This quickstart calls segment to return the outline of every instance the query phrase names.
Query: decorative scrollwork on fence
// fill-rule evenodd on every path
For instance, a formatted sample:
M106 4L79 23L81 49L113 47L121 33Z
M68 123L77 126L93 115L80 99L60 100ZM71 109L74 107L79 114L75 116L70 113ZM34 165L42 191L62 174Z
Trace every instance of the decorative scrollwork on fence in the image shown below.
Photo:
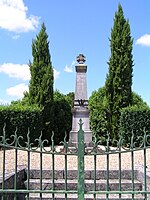
M35 143L31 142L31 138L30 137L31 134L29 128L28 129L27 135L27 139L24 143L24 145L22 145L22 141L24 140L23 136L17 134L17 127L16 129L12 135L8 138L7 136L6 138L6 123L3 128L3 134L0 138L0 147L4 148L16 148L22 150L34 151L50 153L61 154L72 154L76 155L78 152L78 148L76 147L70 147L68 142L67 139L67 133L65 133L65 135L64 139L60 144L61 148L56 148L56 146L54 140L54 133L53 131L50 140L46 139L42 140L42 131L41 133L39 137L40 138L34 139ZM115 143L115 147L110 145L112 142L110 138L110 134L108 132L107 134L107 138L105 142L105 145L102 145L102 141L95 136L93 136L93 140L89 146L90 147L85 147L85 155L99 154L105 154L118 152L139 150L145 148L145 149L150 147L150 134L145 129L142 131L143 135L138 134L136 131L132 131L131 137L129 143L125 143L125 139L121 134L119 137L118 142L116 139ZM82 129L82 121L79 122L80 129ZM137 135L141 135L139 136L137 138ZM36 146L34 145L37 144Z

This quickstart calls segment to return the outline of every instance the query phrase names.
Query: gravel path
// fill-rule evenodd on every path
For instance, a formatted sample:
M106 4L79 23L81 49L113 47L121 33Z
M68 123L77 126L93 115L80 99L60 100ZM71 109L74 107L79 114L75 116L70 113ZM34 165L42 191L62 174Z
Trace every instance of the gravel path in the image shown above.
M6 166L6 170L10 170L12 171L15 167L15 150L6 150L6 157L5 162ZM122 153L121 156L121 169L131 169L131 154L130 152L128 153ZM33 169L39 169L40 167L40 153L35 152L37 153L31 153L30 163L30 167ZM42 154L42 165L43 169L52 169L52 155L48 154ZM28 165L28 161L27 152L18 150L18 161L17 165L23 165L27 166ZM134 154L134 165L136 166L140 165L144 165L143 157L144 153L143 150L139 150L141 151L135 151ZM55 155L55 169L64 169L65 167L65 156L63 155ZM67 168L70 169L77 169L78 164L77 161L77 156L76 156L71 155L67 156ZM98 155L96 161L97 169L106 169L107 164L106 155ZM118 154L112 154L108 156L110 161L109 163L110 169L118 169L119 163ZM85 169L94 169L94 156L85 155ZM147 166L147 170L150 171L150 149L146 149L146 156L147 160L146 164ZM0 154L0 172L2 172L3 166L3 152L1 149Z

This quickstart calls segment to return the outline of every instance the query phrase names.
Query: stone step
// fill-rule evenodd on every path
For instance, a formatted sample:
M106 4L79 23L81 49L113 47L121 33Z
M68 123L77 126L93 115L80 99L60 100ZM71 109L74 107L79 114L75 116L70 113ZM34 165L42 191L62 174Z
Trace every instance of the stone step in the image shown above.
M121 190L123 191L127 191L132 190L132 184L131 180L126 179L122 179L121 186ZM63 179L55 179L54 182L54 186L55 190L64 190L65 188L65 180ZM119 180L117 179L110 179L109 182L109 191L112 191L119 190ZM29 184L29 188L32 190L36 190L40 189L40 179L30 179ZM96 190L99 191L106 191L106 180L102 179L98 179L100 180L96 180ZM42 179L42 190L50 190L52 187L52 180L50 179ZM67 180L67 189L70 190L77 190L77 183L78 183L77 179L73 179L71 180ZM85 191L85 192L94 190L94 180L85 180L85 185L84 183ZM142 185L139 181L135 180L134 183L134 189L135 191L139 191L142 190ZM25 181L25 185L27 188L27 181Z
M105 179L106 181L107 174L106 170L96 170L96 179ZM78 171L76 170L67 170L67 179L77 179L78 175ZM42 179L52 179L52 170L43 169L42 172ZM57 179L61 179L65 178L65 170L55 170L54 173L54 178ZM131 179L132 175L132 174L131 170L122 170L121 173L121 179ZM40 170L36 169L32 169L31 171L30 169L30 178L35 179L41 178L40 177ZM109 170L109 179L118 179L119 175L119 171L117 170ZM87 179L94 179L94 170L85 170L84 175L86 180ZM137 171L135 169L134 174L134 176L136 180L136 177ZM26 172L27 174L27 171Z
M123 195L122 194L120 198L119 199L119 195L115 194L114 194L109 195L108 199L111 200L119 200L121 197L121 200L133 200L131 199L138 200L144 200L145 198L141 194L135 195L132 197L133 196L129 194ZM65 195L63 194L55 194L53 199L52 197L52 194L42 194L42 200L53 200L51 199L59 200L65 200ZM33 200L39 200L41 199L40 194L37 193L33 193L29 195L29 198L26 197L26 199ZM67 194L67 200L78 200L77 194ZM84 200L94 200L94 196L91 194L85 194L84 196ZM98 194L97 196L96 194L96 200L106 200L106 195L102 194Z

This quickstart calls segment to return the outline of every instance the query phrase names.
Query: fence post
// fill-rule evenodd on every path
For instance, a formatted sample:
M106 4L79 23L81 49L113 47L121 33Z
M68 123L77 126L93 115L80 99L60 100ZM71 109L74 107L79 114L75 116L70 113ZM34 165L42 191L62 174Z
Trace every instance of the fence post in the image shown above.
M80 128L78 132L78 200L84 200L84 132L82 128L83 124L81 118L79 121L79 126Z

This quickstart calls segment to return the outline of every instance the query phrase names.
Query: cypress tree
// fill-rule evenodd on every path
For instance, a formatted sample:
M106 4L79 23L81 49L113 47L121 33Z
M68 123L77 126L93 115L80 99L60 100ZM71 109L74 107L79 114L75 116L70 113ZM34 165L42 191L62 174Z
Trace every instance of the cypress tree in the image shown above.
M132 83L133 62L132 49L133 39L131 38L129 21L124 18L124 15L123 10L121 5L119 3L118 8L118 12L115 13L114 22L113 29L112 27L111 34L110 45L111 51L111 55L108 63L109 67L108 73L106 79L105 85L106 89L107 109L107 114L108 130L110 134L113 139L118 139L118 132L120 113L120 109L126 107L130 105L132 105L132 89L131 91Z
M49 49L49 45L48 36L46 32L46 28L44 23L42 23L40 32L39 33L36 37L36 39L32 41L32 50L33 62L29 64L31 76L31 78L29 86L29 101L31 105L36 104L43 109L43 115L44 127L45 127L43 131L45 136L44 137L44 138L49 137L49 133L50 135L53 128L53 84L54 80L53 75L53 71Z

